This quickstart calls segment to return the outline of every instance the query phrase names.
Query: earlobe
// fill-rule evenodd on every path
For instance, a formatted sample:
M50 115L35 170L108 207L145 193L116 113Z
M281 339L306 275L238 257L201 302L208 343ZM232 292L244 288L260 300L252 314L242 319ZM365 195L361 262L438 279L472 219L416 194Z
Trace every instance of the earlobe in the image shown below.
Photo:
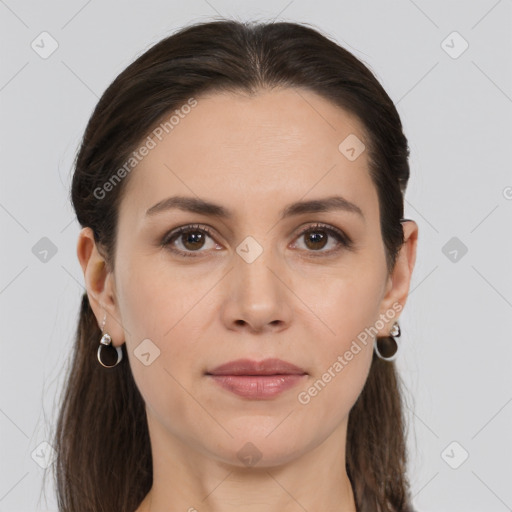
M84 274L85 285L91 307L97 320L98 326L101 326L103 319L107 314L106 329L112 337L112 345L118 345L123 343L123 332L118 319L119 315L115 298L113 275L108 271L104 257L100 253L95 242L93 232L90 227L85 227L80 231L77 247L77 255Z
M392 309L396 311L400 305L399 311L401 311L405 305L408 296L412 274L416 259L416 255L418 232L418 227L416 222L405 218L402 222L404 233L404 242L397 257L394 269L389 277L387 289L382 305L381 313L385 314ZM382 335L387 335L390 328L388 325L384 328Z

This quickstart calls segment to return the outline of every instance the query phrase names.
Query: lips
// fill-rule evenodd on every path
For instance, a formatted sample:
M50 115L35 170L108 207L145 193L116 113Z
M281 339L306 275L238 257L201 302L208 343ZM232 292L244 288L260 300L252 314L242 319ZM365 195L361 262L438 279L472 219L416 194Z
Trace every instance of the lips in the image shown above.
M206 372L207 378L229 392L248 400L263 400L272 399L303 382L308 376L304 369L283 360L272 358L258 362L247 359L240 359L226 363Z
M222 376L258 376L281 375L304 375L308 373L305 370L291 363L275 358L270 358L259 362L246 359L239 359L226 363L206 372L207 375Z

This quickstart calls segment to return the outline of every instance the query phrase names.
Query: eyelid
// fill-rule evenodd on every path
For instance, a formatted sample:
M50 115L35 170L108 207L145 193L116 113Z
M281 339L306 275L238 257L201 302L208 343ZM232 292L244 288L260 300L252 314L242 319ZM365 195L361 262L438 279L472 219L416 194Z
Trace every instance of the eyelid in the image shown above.
M312 250L307 252L308 256L315 257L327 257L338 254L342 249L353 250L354 243L352 239L342 230L332 225L320 222L306 225L304 228L299 231L294 240L298 240L303 235L308 232L318 230L323 230L327 232L337 240L338 247L325 251L320 250L316 251Z
M183 225L170 230L164 236L160 245L165 248L181 256L189 257L190 256L194 257L198 256L202 253L207 253L211 251L183 251L172 247L171 240L176 239L183 233L196 231L203 232L218 244L212 234L216 230L209 225L198 223ZM294 242L304 234L310 231L318 230L322 229L335 235L338 244L347 249L351 249L353 245L353 240L343 231L335 226L317 221L312 223L307 223L299 231L294 238ZM340 247L326 251L304 251L313 256L327 256L339 252Z
M198 223L183 225L172 229L165 234L160 244L163 247L180 256L191 257L189 256L196 257L202 252L204 253L209 251L184 251L174 248L171 243L171 240L179 238L180 235L186 232L191 232L198 231L206 233L207 236L214 240L212 233L215 230L210 226Z
M351 238L342 230L332 225L320 222L317 222L313 224L309 224L299 231L296 237L298 237L305 233L309 231L313 231L316 229L323 229L329 232L333 232L339 236L347 245L351 245L353 242Z

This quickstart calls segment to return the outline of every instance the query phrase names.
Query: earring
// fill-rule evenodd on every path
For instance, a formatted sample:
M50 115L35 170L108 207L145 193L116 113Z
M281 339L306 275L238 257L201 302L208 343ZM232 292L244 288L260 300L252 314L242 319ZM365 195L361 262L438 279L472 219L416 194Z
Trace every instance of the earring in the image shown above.
M106 320L106 312L101 326L102 337L98 349L97 354L97 358L100 364L106 368L110 368L115 366L122 360L123 356L122 351L120 347L115 347L111 344L112 340L110 335L107 333L103 333ZM117 353L117 360L114 362L115 357L113 348ZM108 353L105 359L105 352ZM106 360L106 364L102 359Z
M400 327L398 323L394 322L389 336L385 337L377 337L374 342L374 350L377 356L382 359L387 361L391 361L395 360L398 354L399 348L399 344L395 337L401 337L401 332Z

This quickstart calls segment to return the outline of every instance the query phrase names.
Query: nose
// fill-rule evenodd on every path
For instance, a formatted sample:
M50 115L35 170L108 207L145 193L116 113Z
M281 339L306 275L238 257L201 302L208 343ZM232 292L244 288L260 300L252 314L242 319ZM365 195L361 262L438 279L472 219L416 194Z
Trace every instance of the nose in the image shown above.
M276 255L269 248L265 248L253 261L237 254L234 255L233 269L227 277L228 281L227 285L228 291L225 296L222 311L222 319L227 328L231 330L243 330L254 333L271 332L278 332L287 328L290 323L292 311L290 302L293 294L289 286L285 281L284 266L280 264Z

